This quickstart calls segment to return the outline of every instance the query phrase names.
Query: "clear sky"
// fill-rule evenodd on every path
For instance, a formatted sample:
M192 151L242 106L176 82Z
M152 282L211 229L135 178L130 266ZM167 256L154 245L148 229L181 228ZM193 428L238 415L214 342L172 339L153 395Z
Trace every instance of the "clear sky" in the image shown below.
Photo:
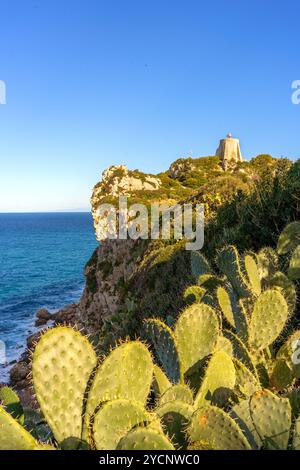
M0 211L35 211L87 209L92 188L106 167L113 164L126 164L131 168L155 173L167 169L171 162L192 152L193 157L214 154L219 140L229 132L240 138L243 154L248 159L260 153L270 153L276 156L300 157L300 107L291 103L291 83L300 78L300 1L248 0L210 0L0 0L0 79L6 82L7 104L0 106Z

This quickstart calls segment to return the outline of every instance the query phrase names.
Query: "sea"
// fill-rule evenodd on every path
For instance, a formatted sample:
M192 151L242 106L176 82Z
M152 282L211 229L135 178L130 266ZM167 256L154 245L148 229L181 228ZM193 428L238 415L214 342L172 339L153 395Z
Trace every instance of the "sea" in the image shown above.
M69 304L79 300L84 287L84 267L97 245L94 233L91 213L83 212L71 213L22 213L0 214L0 382L7 382L9 377L9 371L15 361L25 349L27 336L38 330L34 325L36 311L43 307L53 312Z

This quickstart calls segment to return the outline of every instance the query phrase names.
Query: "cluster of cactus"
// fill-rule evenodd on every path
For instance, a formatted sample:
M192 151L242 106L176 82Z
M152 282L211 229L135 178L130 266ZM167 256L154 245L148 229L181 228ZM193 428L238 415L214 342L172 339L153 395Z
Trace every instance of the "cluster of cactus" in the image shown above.
M300 365L294 360L295 346L300 338L300 330L288 331L296 300L296 291L293 281L300 277L297 252L300 239L300 224L294 223L286 228L279 239L277 251L265 249L256 254L250 253L241 258L235 247L230 246L220 251L217 257L218 274L214 273L209 264L199 252L192 252L192 270L198 285L188 287L184 295L188 304L171 327L156 318L144 321L143 340L127 341L112 350L107 357L98 360L93 347L85 336L72 328L61 326L46 331L37 344L32 355L32 381L41 412L36 412L42 429L37 432L35 419L29 419L23 411L16 394L6 387L0 390L0 449L68 449L129 450L220 449L237 450L264 449L300 449L300 391L297 387L297 381L300 377ZM288 276L278 270L278 255L284 257L284 263L289 263Z

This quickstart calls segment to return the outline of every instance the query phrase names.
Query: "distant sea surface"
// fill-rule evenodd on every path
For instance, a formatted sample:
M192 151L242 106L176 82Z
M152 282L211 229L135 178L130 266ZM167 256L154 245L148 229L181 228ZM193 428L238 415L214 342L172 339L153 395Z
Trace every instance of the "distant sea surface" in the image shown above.
M44 307L53 312L71 303L79 300L84 286L84 278L83 271L86 263L97 245L95 238L91 213L34 213L30 214L0 214L0 341L5 342L7 363L0 366L0 381L7 381L10 365L24 350L27 336L35 331L34 325L36 311L40 308Z

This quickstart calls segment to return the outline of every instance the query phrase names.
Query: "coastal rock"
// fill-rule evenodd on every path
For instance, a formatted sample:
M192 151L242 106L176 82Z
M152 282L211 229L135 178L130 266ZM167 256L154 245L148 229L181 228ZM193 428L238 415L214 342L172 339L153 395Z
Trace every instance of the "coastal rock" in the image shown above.
M51 319L52 317L51 313L45 308L42 308L37 311L36 316L38 319L42 319L47 321Z
M27 338L27 346L28 350L33 351L35 345L41 336L43 332L42 330L31 335ZM28 352L23 353L28 357Z
M74 303L69 305L62 309L54 315L54 325L64 324L68 324L72 325L75 324L76 320L76 315L78 307L78 304Z
M13 367L10 372L10 379L12 384L15 384L26 379L30 371L30 369L29 365L25 362L17 362Z

